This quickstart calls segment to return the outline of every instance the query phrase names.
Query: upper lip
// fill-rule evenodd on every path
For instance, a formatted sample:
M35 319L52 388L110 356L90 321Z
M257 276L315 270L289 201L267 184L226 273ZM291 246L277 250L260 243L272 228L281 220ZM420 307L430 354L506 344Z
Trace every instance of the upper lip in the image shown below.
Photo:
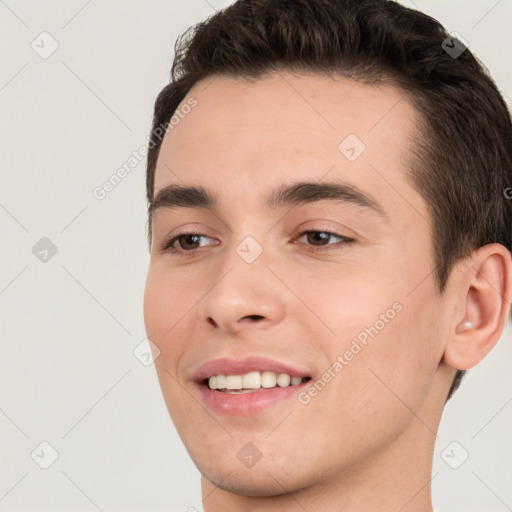
M220 358L209 361L201 365L193 377L194 381L201 382L210 376L219 375L241 375L253 371L271 371L277 373L285 373L291 376L310 377L311 373L291 366L282 362L264 357L251 356L243 359L225 358Z

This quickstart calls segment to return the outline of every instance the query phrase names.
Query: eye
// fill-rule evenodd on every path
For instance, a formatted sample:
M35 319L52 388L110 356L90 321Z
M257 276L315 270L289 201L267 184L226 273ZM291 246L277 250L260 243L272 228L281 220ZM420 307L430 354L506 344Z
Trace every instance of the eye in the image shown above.
M329 231L317 230L308 230L300 233L298 239L305 237L309 245L311 245L314 251L320 251L333 250L341 245L345 245L354 242L355 240ZM198 245L201 239L207 239L211 237L198 233L188 232L175 235L164 242L161 248L162 252L165 252L181 256L193 252L197 249L206 245ZM329 239L334 237L340 240L337 244L327 243ZM209 244L213 246L218 244Z
M337 246L342 245L348 244L354 242L354 239L349 238L332 232L319 230L310 230L300 233L299 239L306 237L307 241L312 243L313 250L318 251L327 250L331 250L333 245ZM330 244L326 243L332 236L341 240L338 244Z
M199 247L195 244L198 244L200 239L205 238L210 238L205 235L200 233L181 233L171 238L164 242L161 249L164 252L183 254L183 252L192 252ZM178 248L174 247L177 241L180 247ZM195 246L190 248L189 244Z

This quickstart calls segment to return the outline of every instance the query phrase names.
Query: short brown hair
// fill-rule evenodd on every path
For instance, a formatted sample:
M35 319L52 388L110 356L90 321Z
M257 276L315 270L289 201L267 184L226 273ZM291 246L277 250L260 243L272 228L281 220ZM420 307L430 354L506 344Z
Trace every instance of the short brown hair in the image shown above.
M443 292L454 264L478 248L489 243L499 243L512 250L512 203L503 193L512 183L512 130L510 113L497 87L484 68L467 48L457 57L447 51L446 41L450 36L439 22L426 14L404 7L391 0L240 0L185 31L176 43L170 83L161 91L156 100L147 164L148 238L150 246L152 227L149 212L153 198L155 170L162 139L155 131L169 121L188 92L200 80L217 74L256 80L269 72L284 70L323 74L333 74L367 82L389 82L402 90L421 115L421 125L417 131L408 178L425 200L432 218L434 272L439 291ZM447 401L459 386L464 371L458 370L448 394ZM451 48L458 40L448 39Z

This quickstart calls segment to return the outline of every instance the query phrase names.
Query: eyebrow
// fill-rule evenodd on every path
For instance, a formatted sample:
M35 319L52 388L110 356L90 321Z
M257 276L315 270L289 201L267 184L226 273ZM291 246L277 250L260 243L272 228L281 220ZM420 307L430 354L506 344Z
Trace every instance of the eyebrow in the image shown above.
M359 206L386 218L388 217L381 205L373 198L354 185L344 182L319 183L315 182L296 182L289 184L282 184L272 191L266 200L266 207L273 209L281 208L287 206L299 206L326 200L343 204L353 204ZM215 208L218 204L218 198L202 186L188 186L173 184L161 189L153 199L150 204L148 212L152 218L158 210L165 209L190 208Z

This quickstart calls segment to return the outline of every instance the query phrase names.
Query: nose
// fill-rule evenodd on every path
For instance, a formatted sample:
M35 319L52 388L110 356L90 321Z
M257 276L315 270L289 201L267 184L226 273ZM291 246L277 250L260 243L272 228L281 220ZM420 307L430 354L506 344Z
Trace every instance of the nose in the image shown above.
M261 315L246 315L241 318L237 321L237 325L243 322L248 323L256 323L265 320L265 317ZM208 316L207 319L208 323L217 328L221 328L223 325L227 331L226 327L228 324L224 321L217 317L217 322L212 316ZM235 331L232 328L231 331Z
M255 262L248 263L234 251L224 261L222 267L222 273L219 273L211 290L206 296L202 306L203 310L201 317L213 328L234 336L244 329L267 329L281 322L285 314L286 304L290 299L289 292L275 275L275 268L272 272L267 265L269 261L263 253Z

